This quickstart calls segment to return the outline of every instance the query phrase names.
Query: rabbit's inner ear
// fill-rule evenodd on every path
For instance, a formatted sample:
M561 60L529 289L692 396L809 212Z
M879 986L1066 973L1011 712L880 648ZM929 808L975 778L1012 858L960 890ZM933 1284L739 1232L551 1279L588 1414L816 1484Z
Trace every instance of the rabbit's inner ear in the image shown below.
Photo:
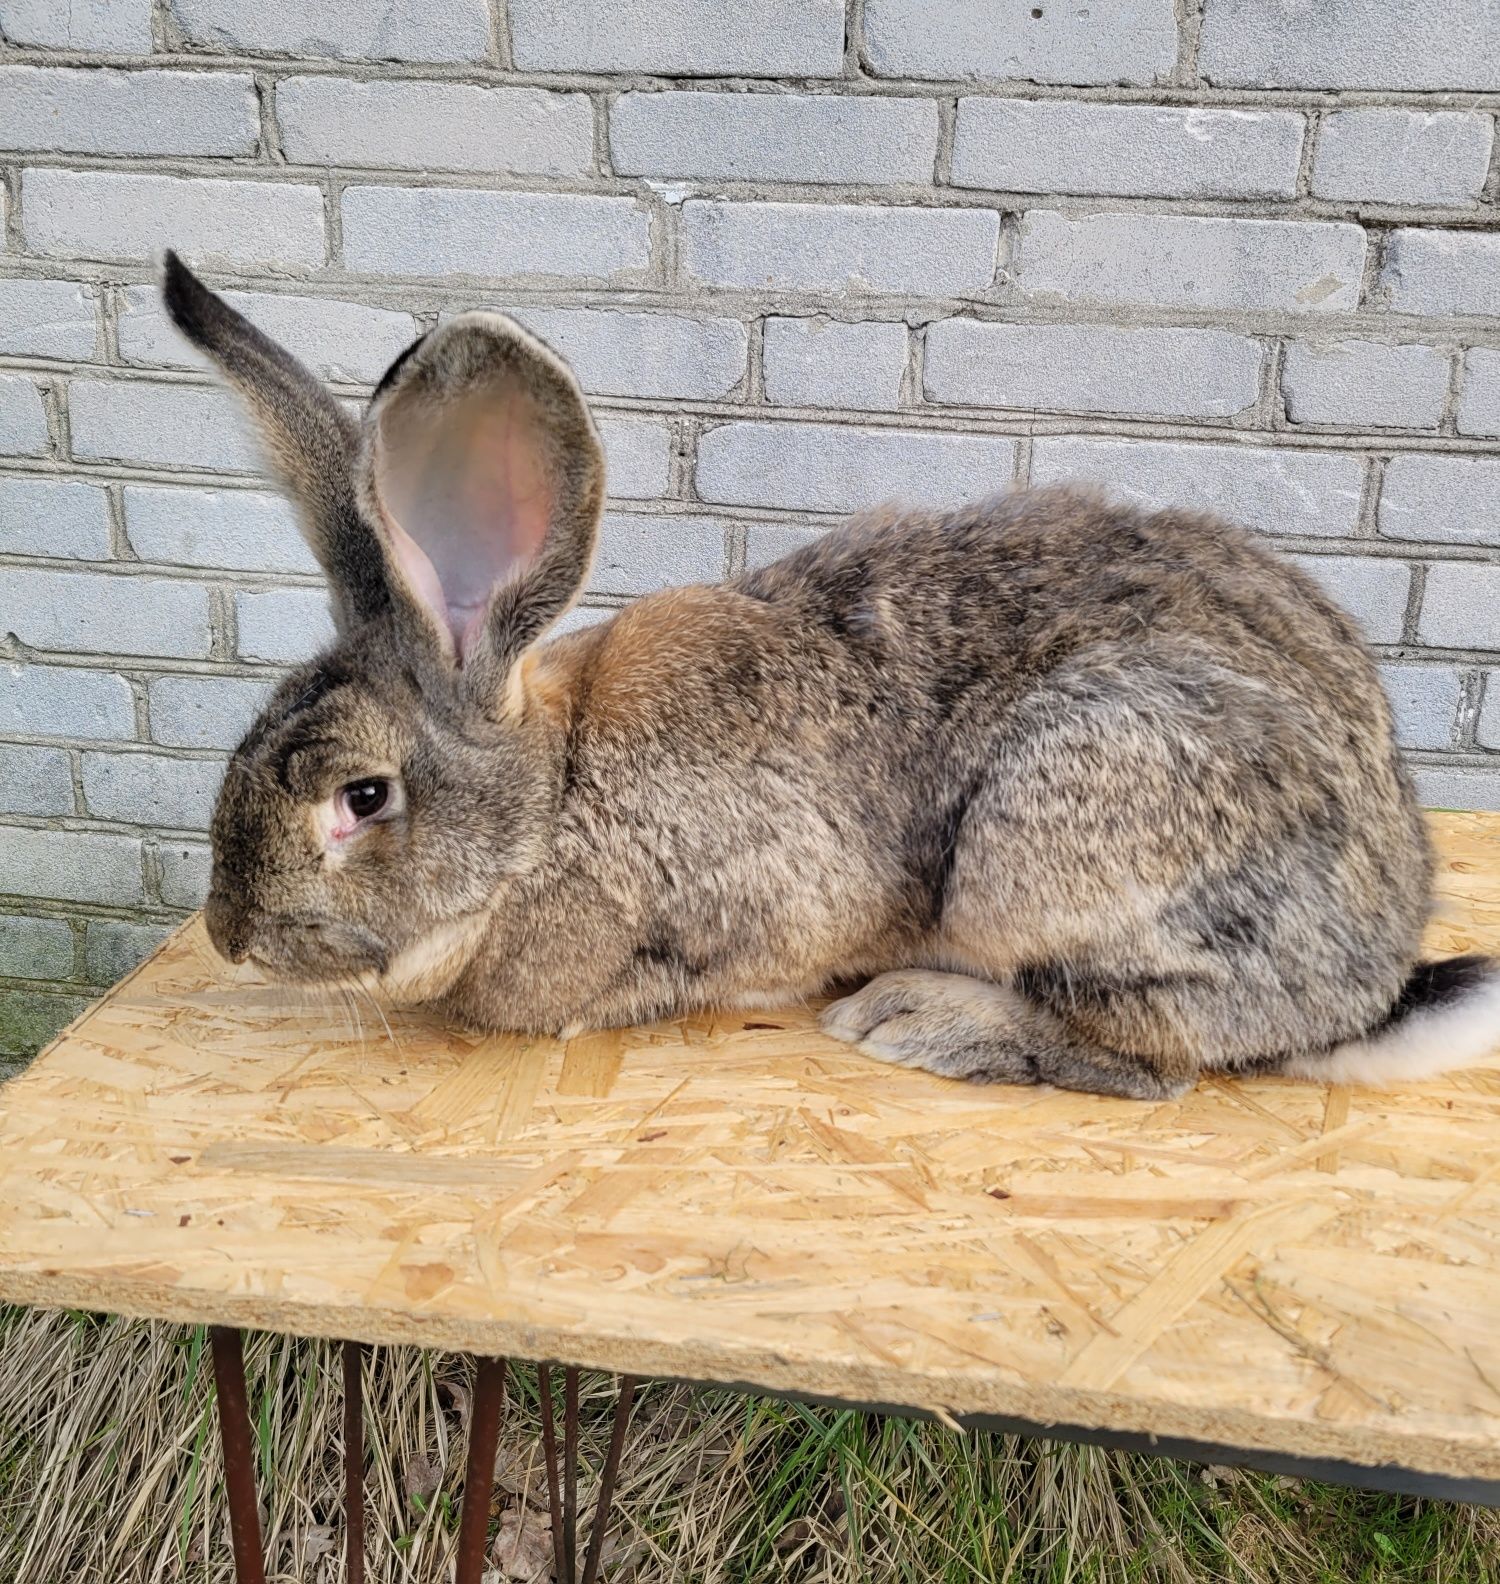
M394 557L411 588L451 637L460 662L483 629L483 620L496 589L523 573L541 551L556 502L547 464L548 443L531 400L513 388L479 388L445 399L416 391L397 394L380 414L375 482Z

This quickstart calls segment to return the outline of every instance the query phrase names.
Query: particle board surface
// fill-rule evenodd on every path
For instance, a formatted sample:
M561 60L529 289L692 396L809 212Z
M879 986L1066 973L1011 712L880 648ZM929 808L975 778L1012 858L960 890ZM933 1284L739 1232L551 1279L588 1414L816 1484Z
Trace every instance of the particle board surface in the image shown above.
M1180 1100L1149 1105L1039 1089L971 1086L881 1066L821 1037L810 1010L713 1014L568 1041L463 1034L431 1019L269 987L218 962L195 919L0 1093L0 1299L389 1342L407 1341L794 1392L1167 1436L1473 1478L1500 1478L1500 1054L1470 1071L1381 1093L1275 1081L1204 1081ZM1500 815L1433 815L1444 859L1431 951L1500 950Z

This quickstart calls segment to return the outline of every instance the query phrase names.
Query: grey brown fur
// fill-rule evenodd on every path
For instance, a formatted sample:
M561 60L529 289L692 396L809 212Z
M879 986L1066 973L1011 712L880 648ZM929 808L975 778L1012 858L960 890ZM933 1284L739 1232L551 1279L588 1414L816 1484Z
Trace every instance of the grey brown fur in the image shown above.
M948 1074L1157 1098L1177 1092L1205 1068L1276 1071L1367 1036L1399 1015L1428 913L1431 867L1423 823L1394 747L1390 711L1354 625L1304 576L1237 528L1189 511L1138 512L1068 488L1012 493L954 512L878 511L724 587L679 589L644 598L601 625L537 645L585 581L603 496L602 456L582 398L560 362L506 320L468 315L423 340L386 378L358 442L314 383L173 261L166 296L176 319L246 396L328 571L341 624L339 642L284 683L232 760L216 814L209 926L219 949L293 980L366 979L472 1026L554 1032L643 1021L710 1004L755 1005L869 979L824 1015L827 1031L885 1059ZM536 420L553 507L542 549L502 587L462 664L390 549L379 451L401 405L424 421L487 386ZM405 805L329 856L314 813L344 784L372 774L398 779Z

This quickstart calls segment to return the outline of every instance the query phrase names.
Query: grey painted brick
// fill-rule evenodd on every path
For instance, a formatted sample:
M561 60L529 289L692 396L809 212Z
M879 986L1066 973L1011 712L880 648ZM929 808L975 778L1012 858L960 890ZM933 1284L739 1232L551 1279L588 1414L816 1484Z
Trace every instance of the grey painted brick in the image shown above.
M1500 566L1470 562L1429 564L1418 625L1420 642L1438 647L1500 649Z
M4 0L0 5L0 32L12 44L75 50L148 55L152 51L151 0L69 0L64 5L57 0Z
M1293 197L1306 121L1296 112L1229 110L966 97L958 101L951 175L955 185L1016 192L1192 197Z
M46 414L39 388L32 380L22 375L0 373L0 452L16 455L45 455L50 446Z
M1500 351L1476 348L1466 354L1462 392L1457 418L1459 433L1489 437L1500 436Z
M234 749L274 690L273 684L243 678L168 676L152 679L149 688L149 708L152 739L163 746Z
M16 65L0 68L0 147L21 150L53 150L94 154L181 155L247 155L255 153L259 139L259 111L252 79L246 72L205 74L170 70L121 71Z
M774 405L846 408L872 411L895 410L900 406L900 389L907 355L908 335L905 323L844 323L820 317L792 318L771 317L765 321L763 339L765 398Z
M1212 84L1269 87L1440 89L1491 89L1500 87L1500 13L1490 0L1433 0L1372 4L1367 0L1214 0L1205 10L1199 57L1201 75Z
M40 980L69 978L73 973L74 953L74 933L65 921L24 915L0 915L0 976Z
M681 206L683 267L691 277L709 284L763 288L795 288L833 292L914 292L926 295L947 295L983 290L993 278L1000 217L989 210L929 209L827 204L746 203L690 200Z
M1357 304L1365 251L1365 232L1353 224L1104 212L1074 217L1047 210L1027 210L1013 267L1023 292L1039 300L1324 313L1353 309Z
M1392 458L1386 466L1379 508L1379 531L1386 537L1478 545L1500 545L1500 459L1404 453Z
M323 194L314 186L293 183L172 176L131 172L28 169L23 174L24 232L28 249L44 255L133 261L153 257L169 243L193 264L234 266L245 264L314 268L325 263Z
M342 196L344 259L351 270L402 275L468 275L491 278L527 276L606 280L636 276L649 265L649 225L646 211L631 198L552 193L545 194L370 186L349 188Z
M1212 512L1265 533L1340 536L1352 534L1357 524L1365 467L1363 459L1349 454L1168 441L1063 436L1039 438L1034 443L1031 476L1033 483L1084 481L1104 486L1111 494L1152 509L1173 506Z
M81 996L22 990L0 990L0 1064L0 1083L14 1076L25 1066L25 1061L46 1045L89 1005L89 1001Z
M1490 749L1500 749L1500 674L1493 670L1485 672L1483 704L1476 729L1476 740L1483 746Z
M650 418L631 418L600 415L596 422L606 452L608 494L613 499L652 499L667 493L670 460L670 436L665 420Z
M940 79L995 79L1077 84L1146 84L1169 76L1177 54L1177 32L1172 0L1095 0L1090 4L1033 4L1031 0L967 0L962 4L933 4L928 0L867 0L864 17L868 57L876 75Z
M1391 308L1401 312L1430 315L1500 315L1500 234L1420 229L1395 230L1388 242L1382 284L1388 289Z
M290 665L309 659L332 641L334 630L327 596L321 589L296 589L235 593L238 654L244 659Z
M32 664L6 665L2 668L4 681L0 688L0 732L49 737L127 740L135 736L135 715L131 689L122 677L103 671Z
M1451 355L1426 345L1389 346L1362 340L1294 343L1287 348L1281 380L1288 416L1294 423L1366 428L1430 429L1437 427L1450 382Z
M160 875L161 900L168 906L189 909L200 907L207 895L211 865L211 851L206 844L178 841L161 843L156 854Z
M77 481L51 478L0 477L0 551L58 558L105 559L110 555L109 507L105 488Z
M281 496L246 490L127 484L123 490L127 535L139 560L165 564L280 572L317 572L317 563L298 530L295 512Z
M927 327L923 383L928 399L942 403L1024 409L1220 417L1233 415L1256 403L1264 354L1257 340L1223 331L1171 328L1129 329L1095 325L997 324L956 318Z
M112 985L135 968L158 947L170 931L170 926L94 919L88 922L86 936L86 975L93 984Z
M13 355L66 359L86 359L94 357L97 343L97 299L91 287L68 281L0 279L0 352Z
M75 808L71 768L68 754L60 749L0 744L0 808L7 812L35 815L72 815Z
M747 570L765 566L821 538L826 529L814 527L779 523L750 524L746 531L746 549L745 562Z
M235 53L276 53L308 58L432 61L476 61L486 59L490 45L489 18L484 0L431 0L421 5L369 5L363 0L320 0L312 8L298 0L258 0L250 6L235 0L167 0L171 20L191 42Z
M1358 621L1369 643L1393 643L1400 639L1410 587L1410 567L1395 560L1332 555L1299 555L1290 558L1323 587L1330 597Z
M514 310L514 316L565 358L586 391L594 395L658 397L713 400L725 397L743 382L746 370L748 335L744 325L726 318L695 318L668 312L523 307Z
M207 831L224 768L222 761L172 758L154 754L85 752L83 756L83 786L86 805L94 817L159 827Z
M725 574L725 526L722 521L704 517L611 513L605 514L589 589L593 593L635 596L673 585L719 581Z
M24 644L43 650L193 657L206 656L210 641L207 591L199 585L179 580L115 576L94 572L11 567L0 582L0 631L14 632Z
M951 506L993 495L1011 485L1015 442L1003 438L771 421L726 423L707 430L698 441L697 490L704 499L740 505L797 508L834 512L852 510L894 499L932 507Z
M259 292L226 291L223 298L324 379L374 385L392 362L419 333L412 314L345 301ZM118 338L122 361L140 365L210 368L209 362L170 324L154 287L132 287L121 295L118 319Z
M1320 197L1371 200L1394 204L1462 204L1476 201L1487 173L1493 139L1493 118L1477 113L1411 111L1392 109L1344 110L1325 117L1319 135L1311 179L1311 191Z
M625 6L614 0L510 0L509 13L515 63L522 70L560 69L605 72L653 72L678 76L713 75L754 76L839 76L843 69L845 20L842 0L738 0L731 6L716 0L640 0Z
M140 842L136 838L114 833L45 830L10 827L6 832L5 891L20 896L120 905L137 904L143 900Z
M74 379L68 391L72 452L77 458L121 460L160 465L234 471L257 471L261 460L240 405L227 392L182 385L158 385L139 380Z
M1425 808L1500 810L1500 769L1420 765L1412 768L1419 803Z
M588 175L594 170L593 109L587 95L524 87L489 87L437 82L359 82L323 76L285 78L276 87L276 109L286 159L298 163L414 169Z
M1462 683L1461 674L1451 666L1410 663L1387 663L1379 667L1381 680L1393 707L1398 743L1405 748L1443 750L1451 748Z
M677 92L621 94L610 111L610 147L614 169L622 175L687 176L696 180L897 183L931 183L937 150L938 114L935 100L820 95Z

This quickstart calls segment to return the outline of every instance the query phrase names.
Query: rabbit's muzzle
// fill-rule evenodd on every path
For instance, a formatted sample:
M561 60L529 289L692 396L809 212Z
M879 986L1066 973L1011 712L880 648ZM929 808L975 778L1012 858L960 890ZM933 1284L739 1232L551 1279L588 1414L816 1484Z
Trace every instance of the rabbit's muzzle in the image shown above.
M205 909L205 920L213 946L233 965L250 960L274 978L302 982L321 982L342 979L369 971L384 974L390 959L383 941L362 926L334 918L266 913L217 889L210 893Z

